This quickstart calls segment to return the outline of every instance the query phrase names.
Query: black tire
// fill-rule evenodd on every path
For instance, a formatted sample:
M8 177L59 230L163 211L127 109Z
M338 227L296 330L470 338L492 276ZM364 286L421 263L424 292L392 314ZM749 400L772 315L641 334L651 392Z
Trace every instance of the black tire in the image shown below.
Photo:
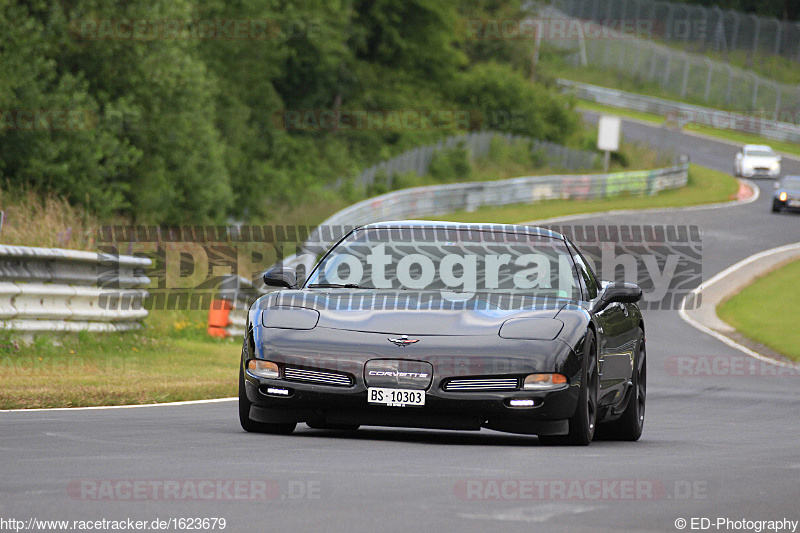
M350 431L354 431L359 429L361 425L355 424L329 424L322 422L308 422L307 420L306 425L313 429L336 430Z
M598 429L598 437L605 440L636 441L641 437L645 417L647 373L646 350L643 332L640 328L639 333L637 354L635 364L636 370L633 374L631 396L624 412L619 418L606 424L601 424Z
M296 423L274 424L253 421L249 416L250 408L252 404L247 397L245 387L243 366L245 362L249 357L249 346L246 337L242 349L242 358L240 362L239 377L239 416L241 427L248 432L279 434L289 434L293 432L296 427Z
M565 445L586 446L592 442L597 424L597 420L599 388L599 380L596 345L593 331L589 328L584 341L584 363L581 375L581 385L576 412L569 420L569 431L568 435L550 436L539 436L539 441L547 445Z
M774 213L782 211L780 206L777 202L773 202L772 205L772 212Z

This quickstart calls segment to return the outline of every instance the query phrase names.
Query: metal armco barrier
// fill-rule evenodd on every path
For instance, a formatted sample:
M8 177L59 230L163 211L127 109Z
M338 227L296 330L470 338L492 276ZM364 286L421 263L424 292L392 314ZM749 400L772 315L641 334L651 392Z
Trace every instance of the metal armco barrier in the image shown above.
M143 304L148 292L140 287L150 284L150 279L142 273L142 269L152 264L150 259L126 256L60 249L0 245L0 328L31 333L51 331L73 332L77 331L110 332L138 329L148 313Z
M558 83L565 92L572 92L579 98L614 107L674 117L676 119L722 129L726 129L759 135L769 139L788 142L800 143L800 127L790 123L773 121L753 116L673 101L569 80L559 79Z

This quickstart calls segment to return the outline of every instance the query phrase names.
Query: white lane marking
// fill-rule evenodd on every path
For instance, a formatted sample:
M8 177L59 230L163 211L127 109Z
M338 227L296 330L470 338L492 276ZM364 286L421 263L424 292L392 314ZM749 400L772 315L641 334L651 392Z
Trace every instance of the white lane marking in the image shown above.
M125 409L149 407L161 407L216 403L238 400L236 397L231 397L227 398L223 398L187 401L146 404L126 405L77 407L69 408L44 408L20 409L0 410L0 413L23 412L35 412L74 411L94 410L117 409Z
M540 523L547 522L559 516L581 514L604 508L599 506L579 506L551 504L549 505L538 505L534 507L527 507L508 509L495 511L488 513L458 513L458 518L500 521L511 521L535 523Z
M743 267L766 257L780 253L800 248L800 242L775 248L754 254L720 272L696 288L682 300L679 315L684 321L696 329L713 337L727 345L744 353L760 361L783 367L800 369L800 365L778 360L765 356L706 326L690 317L686 311L685 307L687 299L691 297L696 299L697 295L705 289L715 284L729 275Z

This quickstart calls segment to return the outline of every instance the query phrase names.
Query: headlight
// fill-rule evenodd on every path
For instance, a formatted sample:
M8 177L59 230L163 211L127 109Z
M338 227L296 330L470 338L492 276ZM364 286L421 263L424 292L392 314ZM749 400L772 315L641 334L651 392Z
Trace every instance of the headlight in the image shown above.
M779 198L780 201L786 201L787 199L787 191L786 193L785 191L780 193Z
M539 373L529 375L524 379L523 390L554 390L564 388L566 388L568 381L566 375L555 373Z
M315 328L320 318L320 314L317 310L304 308L285 306L275 306L264 309L262 316L262 325L268 328L274 328L304 330L310 330Z
M778 161L773 161L770 166L770 168L774 170L779 168L780 164Z
M556 338L564 326L563 322L557 319L542 317L525 317L521 318L514 318L507 320L502 324L499 333L499 337L507 339L540 340L552 340Z
M279 377L279 368L276 363L269 361L253 359L248 361L247 368L249 373L256 376L275 379Z

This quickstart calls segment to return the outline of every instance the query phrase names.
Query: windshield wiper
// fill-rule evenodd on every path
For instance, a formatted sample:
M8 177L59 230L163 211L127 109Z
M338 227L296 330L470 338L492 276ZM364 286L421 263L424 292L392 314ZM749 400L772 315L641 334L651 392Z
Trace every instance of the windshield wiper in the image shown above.
M372 289L372 287L363 287L359 285L355 284L346 284L324 283L320 283L318 284L312 284L308 285L308 288L343 288L366 289Z

